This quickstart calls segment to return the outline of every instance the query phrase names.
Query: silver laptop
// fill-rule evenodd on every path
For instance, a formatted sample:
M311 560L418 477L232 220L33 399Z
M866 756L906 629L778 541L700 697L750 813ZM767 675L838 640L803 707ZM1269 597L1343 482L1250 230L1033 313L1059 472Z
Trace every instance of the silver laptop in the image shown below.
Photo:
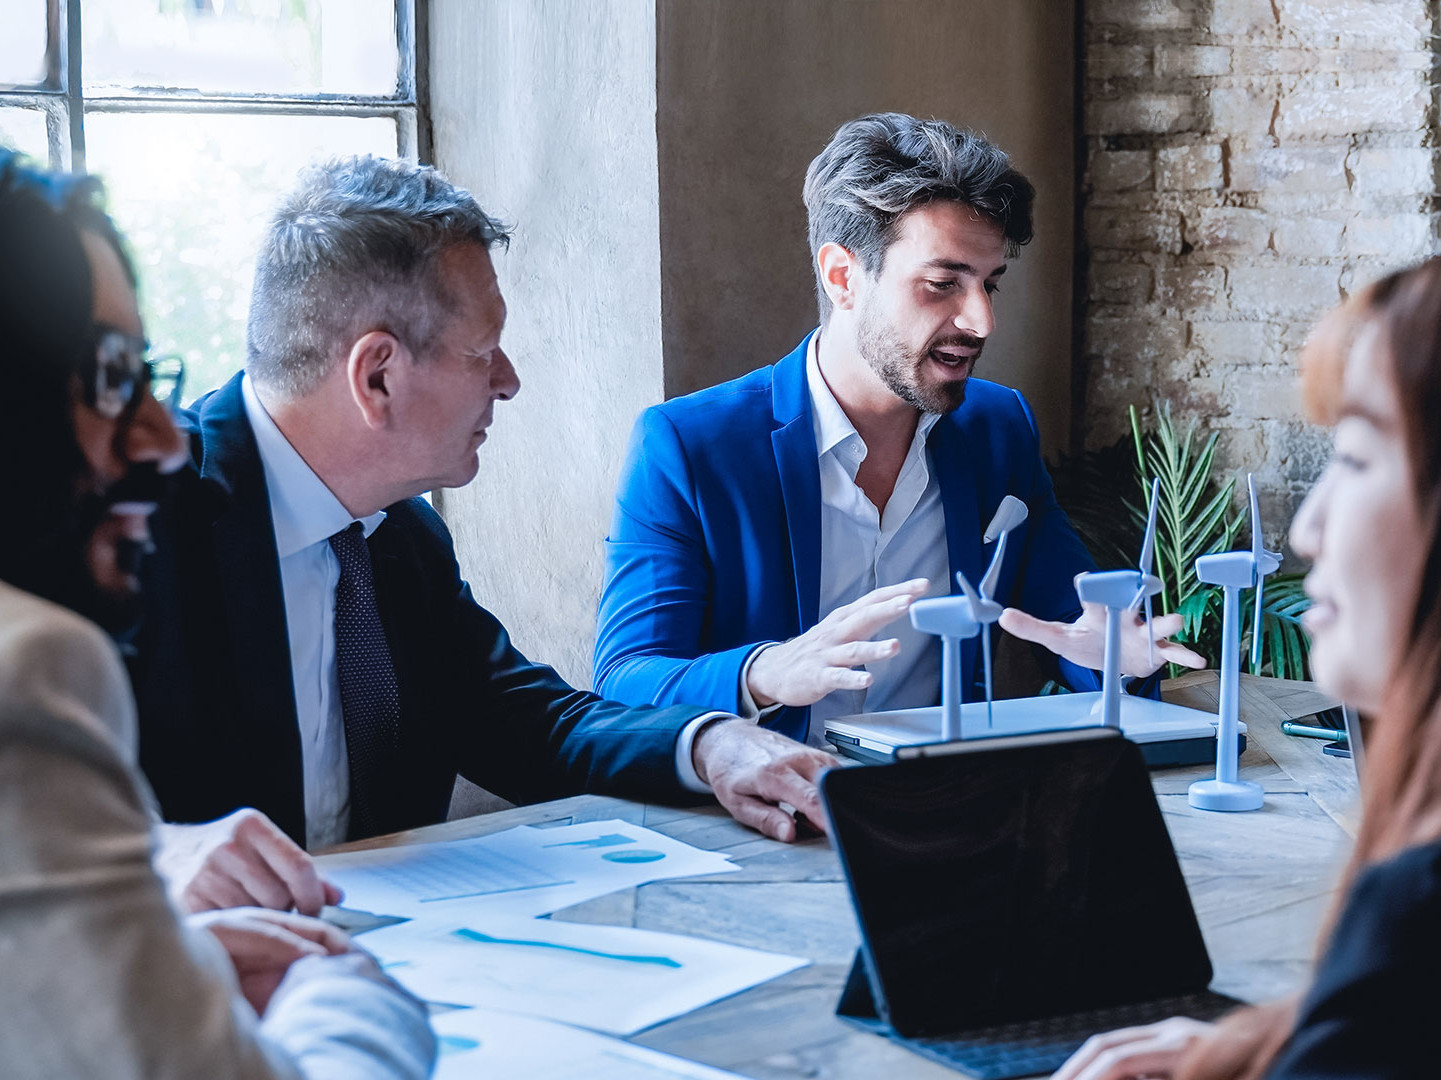
M1121 696L1121 733L1138 745L1150 768L1214 762L1217 715L1147 698ZM1088 692L995 701L989 714L985 702L963 704L961 722L962 740L1033 734L1045 731L1076 731L1101 725L1101 692ZM840 716L826 720L824 737L844 755L877 764L895 759L897 748L941 742L941 717L939 707ZM1245 723L1240 726L1244 747Z

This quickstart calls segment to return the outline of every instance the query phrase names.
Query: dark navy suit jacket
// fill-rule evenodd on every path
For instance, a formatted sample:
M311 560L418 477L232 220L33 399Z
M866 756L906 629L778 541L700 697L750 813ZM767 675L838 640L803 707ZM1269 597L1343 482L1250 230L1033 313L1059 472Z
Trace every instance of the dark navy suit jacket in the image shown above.
M199 401L181 419L189 431L196 470L184 474L180 498L154 522L158 549L146 570L146 618L131 666L140 707L140 760L168 821L191 822L214 819L244 805L257 807L302 844L305 834L301 755L279 564L262 465L245 412L238 378ZM571 688L550 668L532 663L516 650L499 620L477 604L460 576L449 531L424 499L393 504L370 540L378 602L397 673L402 712L399 744L379 810L382 832L443 821L457 773L512 801L529 802L587 791L651 798L685 798L673 764L678 733L701 709L634 709Z
M786 358L739 379L650 408L638 419L622 473L610 536L595 655L596 690L610 697L637 704L687 701L733 712L739 708L739 675L757 643L790 638L819 622L820 532L821 499L818 462L805 369L809 336ZM1007 493L1026 501L1029 520L1012 534L995 597L1044 619L1070 621L1081 613L1072 578L1095 566L1054 498L1031 411L1018 391L971 378L963 406L936 422L926 443L944 507L952 593L958 568L975 584L985 571L992 549L981 542L984 528ZM794 738L805 739L810 710L784 707L767 723ZM978 637L962 644L962 668L968 701L976 698L980 674ZM1062 661L1062 675L1076 690L1098 689L1096 674Z

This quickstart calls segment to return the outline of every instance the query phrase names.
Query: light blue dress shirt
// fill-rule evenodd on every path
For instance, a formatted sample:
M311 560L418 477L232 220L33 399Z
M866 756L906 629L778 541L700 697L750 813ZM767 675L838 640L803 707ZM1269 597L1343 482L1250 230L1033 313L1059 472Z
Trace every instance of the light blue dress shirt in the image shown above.
M329 544L329 538L359 520L367 538L385 518L384 510L362 519L354 518L284 436L260 402L247 375L242 382L243 401L263 465L280 566L296 708L301 739L306 821L306 847L314 849L342 842L347 838L350 810L349 769L335 649L335 589L340 577L340 564Z

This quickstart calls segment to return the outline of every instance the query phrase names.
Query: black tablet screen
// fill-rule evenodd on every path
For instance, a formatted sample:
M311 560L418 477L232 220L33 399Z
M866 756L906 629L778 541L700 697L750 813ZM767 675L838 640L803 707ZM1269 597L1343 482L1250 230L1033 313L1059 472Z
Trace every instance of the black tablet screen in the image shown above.
M990 749L827 773L822 784L878 990L882 1015L900 1035L920 1037L1204 990L1212 975L1201 934L1139 749L1118 737Z

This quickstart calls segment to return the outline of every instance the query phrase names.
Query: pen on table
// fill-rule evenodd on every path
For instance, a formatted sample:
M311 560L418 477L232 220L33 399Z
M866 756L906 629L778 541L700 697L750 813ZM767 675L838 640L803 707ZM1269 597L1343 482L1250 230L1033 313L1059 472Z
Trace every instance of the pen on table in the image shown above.
M1294 736L1321 739L1343 743L1348 743L1346 730L1341 729L1306 725L1290 721L1283 721L1280 726L1283 733Z

